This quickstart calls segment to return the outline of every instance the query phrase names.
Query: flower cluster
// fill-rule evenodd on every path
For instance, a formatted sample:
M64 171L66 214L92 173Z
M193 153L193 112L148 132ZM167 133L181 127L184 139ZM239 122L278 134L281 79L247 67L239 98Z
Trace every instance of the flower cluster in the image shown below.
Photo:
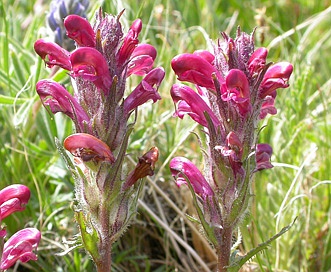
M258 128L258 122L269 114L276 114L275 101L277 89L289 87L288 81L293 69L292 65L287 62L280 62L275 64L267 63L267 48L254 49L254 34L248 35L238 29L236 38L232 39L226 34L222 32L223 40L213 45L214 53L203 50L192 53L184 53L173 58L171 65L179 80L195 84L196 91L184 84L173 84L171 91L171 95L176 107L175 116L182 118L187 114L195 121L204 127L207 139L208 152L205 158L205 172L203 176L195 165L187 159L182 157L174 158L170 163L170 167L178 185L188 184L204 208L199 215L208 236L218 250L227 251L226 240L231 240L231 231L238 223L247 209L249 199L251 195L250 186L254 172L271 167L270 158L272 154L272 148L267 144L257 144ZM229 255L224 257L223 264L228 265Z
M137 199L134 195L136 181L148 175L153 175L154 165L158 158L158 149L154 147L140 158L135 169L128 174L123 167L129 137L134 125L129 123L130 116L136 113L137 108L150 100L155 102L162 98L157 91L165 75L163 67L152 68L157 54L155 48L148 44L139 44L138 36L142 29L142 23L139 18L133 22L127 34L124 34L119 20L122 13L116 17L107 14L103 15L101 8L96 15L95 22L93 26L84 18L77 15L69 15L63 20L67 36L75 41L76 49L70 52L55 43L40 39L36 41L34 47L36 52L45 62L48 67L56 66L69 71L74 89L74 95L70 94L67 89L55 81L47 79L39 81L35 87L44 106L50 109L53 114L61 112L71 118L75 126L76 133L67 137L62 145L75 157L73 170L75 179L76 197L78 204L76 208L76 218L79 224L85 249L90 253L97 267L110 267L109 263L105 264L110 258L110 246L125 229L133 212L135 212ZM132 75L143 77L140 83L128 94L126 81Z
M1 270L7 269L14 265L19 260L22 262L27 262L30 260L37 260L37 256L33 252L37 247L41 238L39 230L32 228L26 228L19 231L9 238L7 242L3 245L3 240L6 235L6 229L1 224L2 220L15 212L24 210L30 198L30 191L28 187L20 184L14 184L9 186L8 186L0 191L0 254L0 259L1 257L0 266Z

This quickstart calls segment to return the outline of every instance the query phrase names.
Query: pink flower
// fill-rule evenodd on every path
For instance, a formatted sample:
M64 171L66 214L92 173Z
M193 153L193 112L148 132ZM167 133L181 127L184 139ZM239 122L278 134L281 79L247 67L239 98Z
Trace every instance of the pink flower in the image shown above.
M139 41L138 38L140 31L141 33L142 26L142 22L140 19L136 19L132 24L127 35L125 37L122 45L118 53L117 58L117 59L119 66L123 65L125 62L129 60L132 54L137 46Z
M151 45L147 44L139 44L134 50L131 56L131 59L128 65L127 77L133 74L137 75L142 76L149 72L152 69L157 53L156 49Z
M66 29L66 33L68 37L72 39L76 42L78 46L95 47L95 34L92 27L88 21L84 18L80 16L76 15L70 15L66 17L64 21L64 25Z
M207 113L210 117L215 127L218 127L220 124L220 122L209 106L200 95L193 90L189 87L185 85L181 84L174 84L171 89L171 95L173 100L175 104L177 104L176 116L183 118L184 115L187 114L195 121L203 126L208 128L208 124L204 114Z
M271 95L276 89L281 88L286 88L289 86L288 82L293 70L293 65L287 62L280 62L268 68L261 83L259 93L260 91L260 97L263 98L267 96L267 95Z
M164 68L158 67L149 72L141 82L130 94L124 101L124 113L128 114L139 106L145 103L151 99L155 103L156 101L162 99L158 92L158 88L162 81L165 75Z
M97 162L102 161L113 163L115 160L115 158L107 144L95 137L89 134L83 133L77 133L69 136L65 139L63 145L73 156L81 158L85 162L92 160Z
M81 47L72 52L70 59L72 66L72 75L75 79L75 77L81 77L86 80L93 82L95 86L103 90L105 94L108 94L112 82L112 78L110 76L108 65L106 60L102 54L97 50L93 48L89 47Z
M48 67L58 66L66 70L71 70L71 64L69 59L70 55L70 53L66 50L55 43L51 42L47 42L47 41L43 39L40 39L35 42L34 47L35 52L44 60Z
M27 228L17 232L12 236L7 241L4 246L3 254L1 260L0 268L4 270L9 268L15 264L19 260L22 262L27 262L30 260L37 260L37 256L33 252L37 247L41 239L41 235L40 231L34 228Z
M53 114L58 112L62 112L71 118L80 129L82 132L84 129L84 125L88 124L89 118L87 114L75 98L71 96L71 95L63 86L58 83L54 81L44 79L46 80L40 80L36 85L36 89L39 96L42 102L45 106L49 106Z
M256 147L255 158L256 156L256 166L254 171L259 171L265 169L269 169L273 167L273 166L270 161L270 160L272 153L272 147L268 144L257 144Z
M173 176L176 180L177 185L180 186L183 184L187 184L186 177L191 184L196 194L200 196L204 201L208 197L215 195L211 187L207 181L195 165L189 160L184 157L176 157L171 160L170 165L170 169Z
M214 91L215 91L215 87L212 75L215 74L219 81L222 82L223 80L220 75L216 68L210 63L211 57L209 54L207 58L205 53L201 54L199 52L195 54L184 53L177 56L172 59L171 64L172 68L178 77L178 80L190 82Z
M222 100L227 101L232 100L236 105L239 109L239 111L243 116L251 110L250 97L250 89L248 81L246 76L241 70L235 69L231 69L227 75L221 89L222 95Z
M14 184L6 187L0 191L0 221L16 211L21 211L25 209L25 206L28 202L30 198L30 190L27 186L19 184Z

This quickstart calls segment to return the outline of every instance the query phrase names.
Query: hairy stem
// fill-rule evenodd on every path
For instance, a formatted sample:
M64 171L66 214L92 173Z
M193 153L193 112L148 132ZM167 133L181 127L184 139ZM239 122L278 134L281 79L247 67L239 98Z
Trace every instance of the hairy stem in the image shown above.
M227 267L229 264L231 251L232 241L232 227L227 227L221 230L221 241L218 247L217 248L217 254L218 258L217 271L220 272L225 272L227 271Z

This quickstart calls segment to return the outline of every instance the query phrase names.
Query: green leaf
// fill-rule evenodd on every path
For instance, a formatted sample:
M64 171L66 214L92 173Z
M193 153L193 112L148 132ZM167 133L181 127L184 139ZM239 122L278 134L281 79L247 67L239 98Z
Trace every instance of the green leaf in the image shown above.
M278 233L265 242L260 244L255 248L249 251L246 255L242 256L236 256L236 251L233 253L230 259L230 265L227 267L229 272L236 272L250 259L256 255L256 254L265 249L274 241L289 230L294 224L296 220L296 217L293 222L289 225L285 227Z

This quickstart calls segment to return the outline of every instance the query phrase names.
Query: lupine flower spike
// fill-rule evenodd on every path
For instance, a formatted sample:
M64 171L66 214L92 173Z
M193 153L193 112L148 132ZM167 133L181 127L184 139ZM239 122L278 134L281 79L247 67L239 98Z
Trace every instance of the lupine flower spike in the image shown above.
M174 157L170 163L170 168L178 186L186 183L190 187L194 197L200 221L209 239L216 249L218 256L218 271L227 271L231 265L230 260L232 233L247 211L252 194L251 189L252 177L255 172L273 167L270 161L273 149L266 143L262 144L258 143L258 122L269 114L277 114L274 103L277 89L288 87L290 78L293 68L289 62L282 62L274 64L267 63L267 48L254 49L254 34L248 35L238 29L236 38L232 39L226 34L222 32L223 42L219 41L213 45L214 52L201 50L193 53L184 53L173 58L171 65L179 80L195 84L196 91L187 85L179 84L174 84L171 89L171 95L176 107L175 116L182 118L187 114L195 121L204 127L207 138L206 146L208 151L205 157L206 164L203 175L194 164L184 157Z
M65 139L63 145L74 157L74 166L63 150L61 152L73 173L75 179L76 195L76 219L79 225L83 245L94 261L98 271L110 271L111 263L111 245L123 233L136 209L137 199L137 190L140 185L138 180L153 174L155 164L158 159L158 149L154 147L144 155L139 158L136 168L130 171L123 168L129 137L134 125L129 123L130 116L137 113L137 108L150 100L154 103L161 99L158 89L164 77L165 73L162 67L153 68L156 52L155 48L148 44L139 44L138 36L142 29L142 23L140 19L135 20L126 34L123 33L120 21L121 14L116 17L108 14L104 15L100 9L95 18L95 22L92 26L86 19L77 15L69 15L63 20L67 36L75 41L76 49L71 52L54 43L41 39L35 42L34 49L50 68L56 66L68 71L73 82L74 94L70 93L60 84L51 80L42 80L37 83L36 88L43 105L54 114L61 112L68 116L74 122L76 133ZM126 85L127 77L136 75L142 78L139 84L127 96Z

